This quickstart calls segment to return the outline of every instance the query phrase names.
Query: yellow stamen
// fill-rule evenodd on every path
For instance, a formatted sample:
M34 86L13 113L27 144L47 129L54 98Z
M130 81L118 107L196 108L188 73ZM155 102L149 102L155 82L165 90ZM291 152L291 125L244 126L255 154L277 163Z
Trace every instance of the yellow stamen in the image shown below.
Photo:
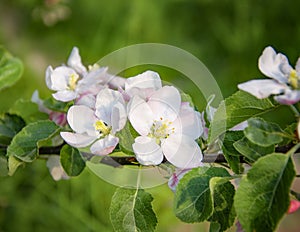
M289 78L288 80L292 87L294 88L298 88L298 78L296 70L293 69L290 73Z
M76 87L78 79L79 79L79 75L76 74L74 73L70 75L69 78L69 88L72 90L74 90Z
M95 122L94 126L96 130L101 132L104 136L109 134L111 130L111 128L106 125L102 120L99 120Z

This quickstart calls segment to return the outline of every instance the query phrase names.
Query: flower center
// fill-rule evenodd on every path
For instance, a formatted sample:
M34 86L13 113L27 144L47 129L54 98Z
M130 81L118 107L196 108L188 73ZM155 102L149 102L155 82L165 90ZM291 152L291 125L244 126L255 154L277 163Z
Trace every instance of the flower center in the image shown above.
M296 70L293 69L290 73L288 80L292 87L296 89L297 87L298 89L298 76Z
M97 120L99 121L96 121L94 125L95 129L103 134L103 136L105 136L109 134L110 134L111 128L106 125L102 120Z
M69 87L71 90L75 90L77 84L78 78L79 80L79 75L75 73L74 73L70 75L69 78Z
M159 144L160 144L162 138L163 139L168 138L170 134L175 132L175 127L171 128L172 122L171 122L167 120L163 120L163 118L160 118L160 120L154 120L154 122L150 130L150 132L148 135L149 137L154 138L156 139L156 143Z

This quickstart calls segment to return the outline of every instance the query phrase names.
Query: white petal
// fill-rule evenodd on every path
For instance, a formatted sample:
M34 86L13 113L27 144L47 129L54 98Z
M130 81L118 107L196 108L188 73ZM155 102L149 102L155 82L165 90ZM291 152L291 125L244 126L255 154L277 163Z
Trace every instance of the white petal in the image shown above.
M83 75L87 71L85 67L83 65L81 61L81 57L80 57L78 48L76 47L75 46L72 50L67 62L67 65L74 69L75 70L79 73Z
M248 128L248 122L246 121L244 121L236 125L230 129L228 130L233 131L241 131L245 129L247 126Z
M173 173L168 182L168 185L170 189L174 192L176 191L176 188L180 180L185 174L191 170L192 169L177 169L179 170L175 170L177 171Z
M287 105L291 105L296 103L300 101L300 91L298 90L289 90L284 93L285 94L279 95L274 97L275 100L281 104Z
M104 138L96 141L91 147L90 149L91 153L95 154L96 155L107 155L111 153L115 148L119 141L119 139L118 138L111 135L109 135Z
M143 73L133 77L131 77L126 80L125 87L125 91L129 93L132 88L139 88L144 89L151 88L155 90L162 88L162 85L160 77L158 73L151 71L147 71Z
M89 146L94 140L95 142L96 137L94 137L86 135L76 133L66 132L61 132L60 134L62 138L63 138L65 142L74 147L78 147L77 148Z
M183 134L195 139L199 138L202 134L203 132L203 128L201 122L201 117L200 113L195 111L189 104L190 103L183 103L180 110L179 115L175 121L170 126L175 128L175 133L179 134Z
M258 79L254 80L251 80L247 82L239 84L238 87L239 89L247 92L260 99L266 98L273 94L279 94L283 92L285 92L283 91L289 87L285 86L287 85L281 84L273 80L265 79Z
M78 96L76 99L75 104L78 105L84 105L92 109L94 109L96 100L96 96L93 94L86 93L88 94L83 94Z
M48 87L52 90L56 91L65 90L68 88L69 80L70 76L73 75L77 75L77 73L71 68L63 66L62 66L55 68L52 72L50 77L51 81L48 80Z
M114 134L118 131L122 130L124 127L126 123L127 119L127 117L125 105L118 102L118 103L114 105L112 110L111 119L112 133Z
M46 165L47 166L52 177L55 181L57 181L63 179L69 179L69 177L65 172L62 167L60 161L60 156L56 155L50 155L48 159Z
M113 106L119 102L122 103L124 103L123 97L121 93L117 91L110 89L106 88L102 90L101 90L97 96L96 99L96 105L95 103L96 113L97 117L105 122L109 125L111 125L111 117Z
M135 139L135 143L132 145L134 152L136 155L136 159L143 165L156 165L160 164L163 160L163 156L161 148L155 141L155 139L145 136L140 136Z
M299 57L296 63L296 64L295 68L299 77L300 74L300 57Z
M52 111L45 107L43 103L43 101L44 100L40 99L38 90L35 90L33 94L32 93L31 101L37 104L39 109L39 111L44 112L48 114L50 114Z
M52 83L51 76L53 72L53 68L50 66L48 66L45 73L45 78L46 84L49 89L52 89L52 85L54 85Z
M271 47L270 46L266 48L265 48L262 54L259 59L259 68L262 73L271 78L273 78L279 81L279 82L286 83L288 82L287 76L288 76L291 69L292 69L289 64L286 56L280 53L276 54L275 50Z
M82 133L86 133L91 136L97 136L98 134L95 129L94 124L95 123L97 119L94 115L94 111L86 106L80 105L75 105L71 107L70 107L67 114L67 120L71 128L76 132L82 134Z
M191 138L187 136L183 135L172 135L165 139L162 143L162 147L163 153L168 161L171 163L175 166L179 168L185 169L197 167L202 165L201 161L203 157L202 153L198 144Z
M77 97L77 93L75 91L67 90L63 90L59 91L51 95L56 99L56 100L64 102L68 102L73 100Z
M154 121L153 118L153 114L150 107L149 106L145 101L138 96L134 96L129 102L127 107L128 117L133 127L140 135L144 135L145 136L149 134L151 126L152 126Z
M151 109L154 115L154 120L159 120L163 117L163 120L174 121L177 117L180 109L181 103L181 97L179 92L175 87L171 86L164 86L164 87L154 92L149 99L149 101L147 102Z
M213 101L215 97L215 95L211 95L208 99L207 101L208 101L206 108L206 113L208 121L211 122L213 120L214 114L215 113L217 109L211 106L211 104Z

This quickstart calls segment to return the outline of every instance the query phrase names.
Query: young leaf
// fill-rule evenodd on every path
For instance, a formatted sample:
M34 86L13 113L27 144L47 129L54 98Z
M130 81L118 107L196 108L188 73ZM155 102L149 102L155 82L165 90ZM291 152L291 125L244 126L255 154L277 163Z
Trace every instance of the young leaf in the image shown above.
M244 131L245 136L253 143L258 145L261 146L266 147L279 143L283 140L284 131L276 124L275 123L267 122L264 120L260 118L252 118L248 120L248 126Z
M12 139L25 125L25 124L24 120L20 117L16 115L12 115L7 113L0 118L0 145L9 145Z
M75 148L68 145L64 145L60 152L60 161L62 166L64 170L68 175L69 176L76 176L80 174L83 170L85 167L85 162L82 157L78 149Z
M27 124L38 121L39 120L44 120L49 118L47 114L39 111L38 106L38 105L28 100L20 99L19 100L15 102L15 103L9 111L11 114L15 114L18 115L24 119Z
M110 209L110 219L114 228L115 232L122 232L141 231L150 232L154 231L157 224L157 219L151 204L153 197L142 189L134 189L118 188L112 198Z
M210 190L212 194L213 198L213 202L214 206L213 213L209 220L212 223L216 223L220 226L219 227L217 231L224 231L231 227L232 226L235 219L235 211L233 206L233 202L235 191L234 186L229 182L228 177L222 178L224 177L213 177L210 181Z
M174 202L174 210L177 217L184 222L191 223L197 222L201 222L208 219L212 215L213 211L213 200L211 194L209 183L212 177L222 177L229 176L228 172L224 168L210 167L200 167L192 170L183 176L178 185L176 189L175 197Z
M244 136L242 131L229 131L227 132L226 132L222 145L222 149L224 156L230 167L234 172L238 174L241 173L240 157L240 153L237 151L233 145L234 142L239 140Z
M134 139L138 136L138 134L131 125L128 121L127 122L124 128L120 131L116 133L116 135L119 139L119 144L121 151L129 155L135 154L133 153L132 144L134 143Z
M250 94L243 91L237 91L236 93L226 99L222 102L215 113L214 117L209 129L209 144L215 140L227 130L240 123L252 117L254 117L269 111L275 107L269 99L258 99Z
M13 156L9 156L8 159L8 175L11 176L14 174L18 167L24 164L24 162Z
M261 157L265 155L273 153L275 150L275 146L273 145L271 145L267 147L263 147L255 144L251 142L245 137L243 137L243 138L233 143L234 148L240 153L247 158L250 162L254 162Z
M46 140L57 134L59 130L59 128L54 122L47 120L43 121L39 121L34 123L29 124L25 127L13 138L11 143L7 149L7 156L13 156L25 162L32 162L38 155L39 145L37 144L41 141Z
M17 58L14 57L7 51L1 46L0 47L0 90L11 86L17 82L21 77L23 72L23 65L21 61Z
M294 166L289 156L284 154L274 153L265 156L257 160L250 171L242 179L235 195L234 204L238 218L245 232L270 232L275 230L279 221L287 211L289 206L289 192L292 181L295 176Z

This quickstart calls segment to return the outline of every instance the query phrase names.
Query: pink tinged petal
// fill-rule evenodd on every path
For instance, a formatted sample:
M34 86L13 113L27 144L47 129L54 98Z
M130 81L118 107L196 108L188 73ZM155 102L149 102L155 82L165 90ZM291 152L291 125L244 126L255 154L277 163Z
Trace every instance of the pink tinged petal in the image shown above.
M300 101L300 91L298 90L287 90L284 94L276 96L273 98L279 103L285 105L291 105L296 103Z
M162 85L160 77L158 73L151 71L147 71L143 73L133 77L128 78L126 81L125 86L125 90L126 92L130 92L131 89L136 88L144 89L151 88L155 90L162 88Z
M76 133L68 132L61 132L60 134L62 138L63 138L65 142L74 147L80 148L82 147L86 147L90 145L91 143L95 141L96 137L92 136L85 135Z
M191 170L192 169L184 169L182 170L181 169L177 170L177 171L173 173L168 182L168 185L170 189L174 192L176 191L176 188L180 180L185 174Z
M300 207L300 201L296 200L291 200L290 203L290 205L287 213L290 214L296 212Z
M101 67L103 68L98 68L94 70L92 70L87 74L79 81L78 82L78 88L82 91L87 91L89 88L94 86L98 84L104 85L105 83L105 79L108 74L106 73L107 69L106 67Z
M79 56L79 51L77 47L74 47L72 50L67 62L68 67L69 66L75 70L79 73L83 75L87 71L85 67L83 66L80 55Z
M111 125L111 117L113 106L119 102L124 103L124 100L122 94L119 92L111 89L105 88L99 92L96 98L96 105L95 103L96 113L97 117L105 122L109 125Z
M112 133L114 134L118 131L119 131L123 129L126 123L127 119L127 117L125 105L118 102L118 103L114 105L112 111L111 115L111 119Z
M125 86L126 81L127 79L122 77L110 75L110 77L108 81L107 82L108 86L113 89L124 88Z
M170 125L171 127L175 128L174 132L176 133L174 134L183 134L195 139L199 138L202 134L203 132L203 128L201 122L201 118L200 113L195 111L189 104L182 104L179 114L179 115L175 121Z
M104 138L96 141L91 147L90 150L92 154L99 155L107 155L111 153L115 148L119 141L119 139L118 138L111 135L109 135Z
M275 50L271 47L270 46L266 48L265 48L261 56L260 56L258 65L261 72L267 76L276 80L282 83L287 83L288 81L287 76L288 76L291 69L292 69L289 64L286 56L280 53L277 54Z
M160 164L163 160L163 154L161 148L156 142L154 138L152 138L145 136L140 136L135 139L135 143L132 145L133 149L134 152L139 163L143 165L156 165Z
M136 131L141 135L145 136L149 134L151 126L153 125L154 121L153 117L153 113L151 109L147 103L142 99L138 96L134 96L130 101L127 106L128 118L131 123L131 124Z
M228 130L233 131L241 131L245 129L247 126L248 128L248 122L246 121L244 121L236 125L230 129Z
M57 91L66 90L68 87L70 75L77 75L77 73L71 68L63 66L61 66L54 69L50 77L51 80L49 88L52 90Z
M62 112L58 112L52 111L49 115L49 119L56 123L57 125L61 126L65 126L67 123L67 119L66 114Z
M154 115L154 119L159 121L162 117L163 120L174 121L177 117L178 116L181 104L181 97L179 92L175 87L171 86L165 86L160 89L154 92L149 99L148 104L150 107Z
M69 179L69 177L65 172L62 167L60 163L60 156L56 155L50 155L47 161L46 167L47 166L52 177L55 181L57 181L63 179Z
M162 146L163 153L168 161L175 166L182 169L194 168L195 167L202 166L202 162L201 161L203 157L202 153L198 144L191 138L187 136L183 135L170 135L168 138L163 141L161 146Z
M282 93L289 87L285 86L287 85L281 84L273 80L265 79L259 79L255 80L251 80L247 82L239 84L238 87L239 89L249 93L258 98L259 99L267 98L268 97L273 94L278 94Z
M67 120L71 128L76 132L82 134L82 133L86 133L90 136L98 136L98 132L95 130L94 123L95 123L97 119L94 114L94 111L86 106L80 105L75 105L69 108L67 115Z
M66 102L72 101L72 100L76 99L77 95L77 93L73 91L69 90L61 90L63 91L59 91L53 94L52 93L53 98L54 98L59 101Z
M76 98L75 104L78 105L84 105L92 109L95 107L96 97L94 94L90 94L86 93L88 94L83 94Z

